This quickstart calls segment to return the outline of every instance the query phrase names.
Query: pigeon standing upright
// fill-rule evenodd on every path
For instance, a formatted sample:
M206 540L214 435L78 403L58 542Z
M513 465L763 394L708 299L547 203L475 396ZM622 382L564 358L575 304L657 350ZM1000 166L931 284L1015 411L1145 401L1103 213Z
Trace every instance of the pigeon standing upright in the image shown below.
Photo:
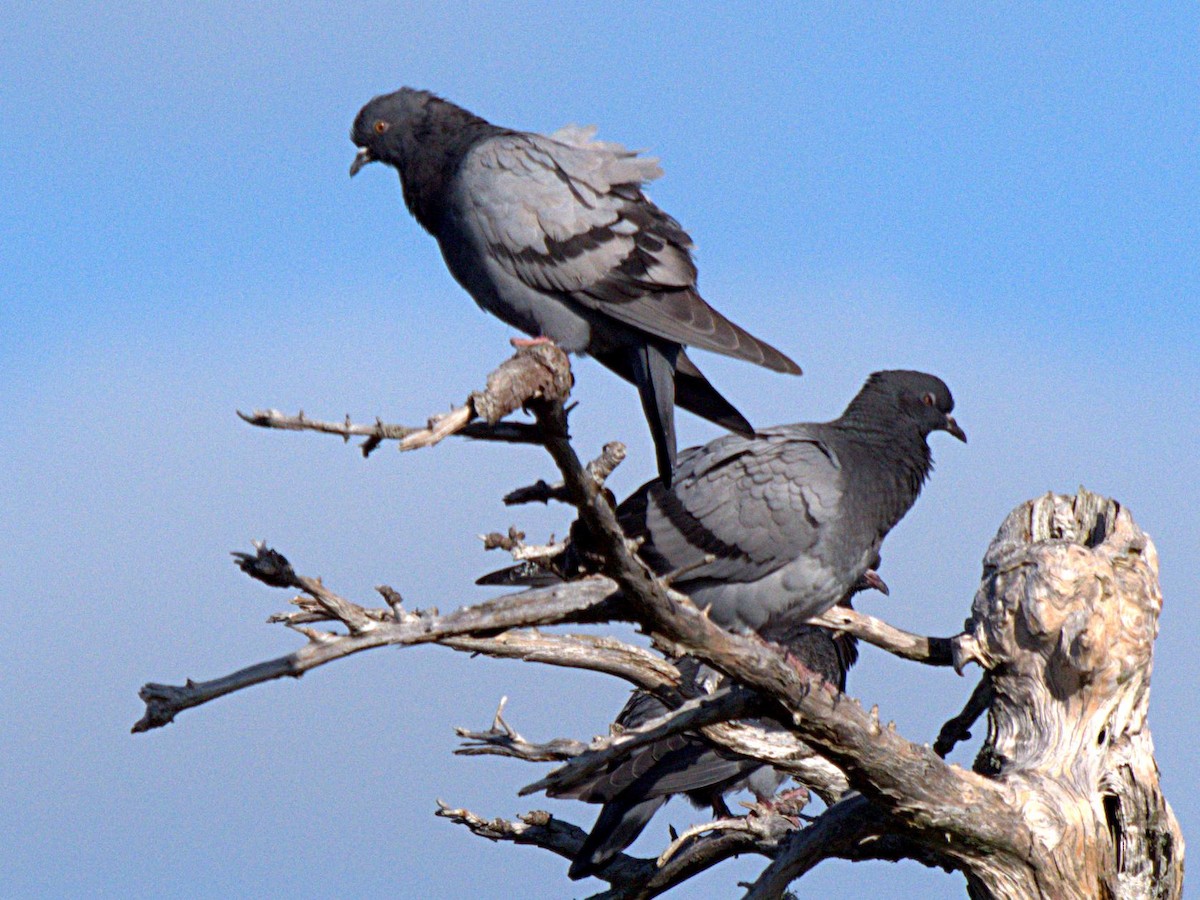
M614 143L592 140L595 130L569 126L547 136L499 127L427 91L405 88L373 99L357 114L350 138L360 148L349 173L353 176L367 163L380 160L398 170L407 209L437 240L451 273L481 307L529 335L551 339L568 353L586 353L637 386L654 441L660 478L669 486L676 458L674 408L676 404L733 432L752 437L754 428L704 377L684 349L696 346L797 376L801 370L791 359L722 316L699 296L689 234L642 193L642 184L662 174L656 162Z
M657 574L680 572L671 583L723 627L776 640L797 624L830 608L866 575L886 535L912 506L933 466L927 436L940 429L965 442L967 437L952 416L953 397L938 377L914 371L895 370L873 373L839 418L829 422L782 425L760 430L756 438L728 435L681 453L672 486L650 480L619 505L618 518L628 538L639 543L639 555ZM577 522L569 549L551 564L567 574L588 564L590 538ZM479 584L526 584L524 565L483 576Z
M786 425L763 429L754 439L731 434L681 453L673 485L649 481L618 506L618 519L627 537L638 543L640 557L658 574L677 573L671 583L722 626L788 644L807 632L810 645L795 656L833 681L842 681L851 659L821 661L816 649L830 642L824 631L808 629L803 623L866 586L880 586L874 571L883 539L913 505L933 466L927 436L940 429L965 442L967 436L951 414L955 403L943 380L921 372L896 370L873 373L839 418L829 422ZM572 865L571 877L585 877L631 842L671 793L687 793L695 800L711 803L748 774L769 781L775 775L767 766L726 754L685 735L674 744L660 743L568 795L607 804ZM550 564L553 576L571 576L592 567L593 553L587 529L576 523L569 547ZM523 564L483 576L479 584L542 583L548 576ZM636 698L623 715L634 722L653 717L657 700Z

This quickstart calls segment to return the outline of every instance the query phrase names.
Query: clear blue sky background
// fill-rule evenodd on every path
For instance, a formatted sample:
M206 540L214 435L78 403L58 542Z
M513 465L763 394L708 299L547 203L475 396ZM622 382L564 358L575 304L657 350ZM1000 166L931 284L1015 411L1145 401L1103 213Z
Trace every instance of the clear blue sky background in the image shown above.
M233 411L261 406L412 422L463 398L508 351L509 329L477 310L445 272L434 244L402 210L396 176L378 165L349 181L351 119L368 97L407 84L431 88L500 123L540 131L577 121L662 158L666 173L651 194L694 235L704 294L729 316L794 355L807 370L797 381L703 354L710 375L756 424L831 418L873 369L903 366L938 372L953 387L970 446L933 437L939 467L920 502L883 548L892 596L864 606L918 632L952 634L967 615L986 544L1009 509L1037 493L1085 486L1121 499L1158 544L1165 595L1151 715L1166 791L1190 836L1200 823L1200 778L1195 765L1200 491L1196 465L1200 266L1197 11L1193 4L1010 5L993 12L962 4L566 4L286 4L183 7L159 4L6 4L0 116L0 591L8 614L0 693L0 881L7 896L446 896L579 895L559 859L529 848L490 845L432 816L435 796L492 817L549 804L514 794L539 771L518 762L453 758L452 725L485 726L501 694L511 694L510 720L532 738L598 734L621 703L625 689L595 677L426 649L371 653L186 712L171 728L132 738L141 683L212 677L296 647L296 636L262 621L288 599L240 576L226 554L263 537L332 586L364 602L386 581L417 605L447 608L484 598L473 577L504 560L481 553L475 534L519 522L536 538L565 529L565 510L506 511L499 496L551 471L538 451L453 443L406 458L386 449L367 461L332 438L252 430ZM975 680L906 665L866 649L850 688L923 742L961 705ZM579 363L575 425L581 453L620 437L632 450L615 483L623 493L653 473L652 455L634 393L593 363ZM806 896L959 897L962 879L916 866L825 864L798 886ZM725 865L679 896L731 896L760 863ZM680 802L651 826L646 853L691 812ZM707 441L715 431L685 416L683 441ZM553 810L586 826L595 810L563 803ZM954 758L969 765L977 740Z

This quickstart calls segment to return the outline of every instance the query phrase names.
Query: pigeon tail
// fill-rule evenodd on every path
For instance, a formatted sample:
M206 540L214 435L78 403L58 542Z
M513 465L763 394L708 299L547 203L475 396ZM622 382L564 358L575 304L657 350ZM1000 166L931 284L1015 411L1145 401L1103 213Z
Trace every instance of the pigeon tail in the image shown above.
M676 360L675 395L676 405L732 432L747 437L755 437L754 428L744 416L725 398L716 390L688 356L685 350L681 348Z
M568 874L572 880L579 880L597 872L636 839L668 797L663 794L639 799L631 803L628 798L622 798L604 805L595 825L571 863Z
M687 354L686 349L679 346L675 359L674 401L676 405L729 431L747 437L753 437L755 433L753 426L706 378ZM636 352L629 350L621 350L594 354L595 359L620 377L634 384L638 384L634 359Z
M669 488L672 481L676 458L676 444L674 419L676 359L681 348L677 345L648 342L625 352L630 356L633 379L639 391L645 416L650 428L655 448L659 474L663 484Z
M515 565L487 573L476 580L474 584L482 586L518 587L544 587L561 583L563 578L548 568L533 561L523 561Z

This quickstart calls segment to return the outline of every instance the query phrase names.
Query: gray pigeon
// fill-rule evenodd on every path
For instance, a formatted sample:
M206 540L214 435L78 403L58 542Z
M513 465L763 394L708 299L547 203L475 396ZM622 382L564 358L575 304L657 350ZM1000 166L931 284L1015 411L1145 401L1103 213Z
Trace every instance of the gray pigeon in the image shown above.
M697 807L711 806L716 817L727 817L731 814L724 800L724 794L748 787L760 802L772 796L785 777L773 767L716 747L693 734L678 734L635 751L582 784L554 796L604 804L589 835L573 859L568 875L575 880L594 874L634 841L658 810L673 795L683 793ZM857 659L857 640L849 635L832 633L818 626L800 625L785 643L792 656L844 692L847 672ZM636 691L617 718L617 723L631 729L667 712L669 707L653 694ZM716 673L690 658L678 662L685 678L697 683ZM886 585L874 573L860 580L840 603L850 607L852 594L873 586L887 593Z
M840 417L830 422L786 425L762 429L754 439L730 434L680 454L673 486L651 480L619 505L618 517L628 537L641 541L640 555L657 574L686 570L672 583L723 627L777 640L795 625L830 608L866 574L887 533L911 508L933 466L926 437L940 429L965 442L967 437L951 415L953 400L947 385L934 376L912 371L885 371L872 374ZM556 564L567 573L588 564L588 535L577 525L569 549ZM519 566L480 578L483 584L528 583Z
M350 137L360 149L349 172L353 176L367 163L380 160L398 170L407 207L421 225L437 239L450 272L482 308L528 334L551 339L568 353L587 353L638 388L654 441L660 478L670 485L676 456L673 408L676 404L735 433L753 436L751 424L714 389L686 354L685 345L715 351L786 373L801 374L795 362L723 317L699 296L687 232L642 194L642 184L661 175L656 159L642 158L618 144L592 140L594 130L570 126L547 136L498 127L428 92L406 88L371 100L357 115Z

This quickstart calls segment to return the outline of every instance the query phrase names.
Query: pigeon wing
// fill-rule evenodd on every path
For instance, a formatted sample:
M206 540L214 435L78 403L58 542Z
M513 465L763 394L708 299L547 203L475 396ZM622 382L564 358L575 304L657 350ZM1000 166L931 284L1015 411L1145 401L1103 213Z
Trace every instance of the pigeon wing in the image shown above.
M558 138L526 133L507 133L487 140L474 147L463 161L455 201L485 254L531 289L554 294L631 327L668 341L731 355L781 371L799 373L799 368L783 354L752 336L711 308L695 291L696 269L690 255L691 239L678 223L644 196L640 185L662 174L655 159L640 157L617 144L591 141L586 130L574 128L557 132Z
M644 537L642 553L660 572L693 566L678 586L686 592L688 582L752 582L767 576L804 554L811 553L836 518L842 494L841 468L836 456L823 441L804 427L769 429L753 441L733 435L681 454L674 487L669 491L652 481L622 506L622 523L633 538ZM716 558L705 563L708 554Z

